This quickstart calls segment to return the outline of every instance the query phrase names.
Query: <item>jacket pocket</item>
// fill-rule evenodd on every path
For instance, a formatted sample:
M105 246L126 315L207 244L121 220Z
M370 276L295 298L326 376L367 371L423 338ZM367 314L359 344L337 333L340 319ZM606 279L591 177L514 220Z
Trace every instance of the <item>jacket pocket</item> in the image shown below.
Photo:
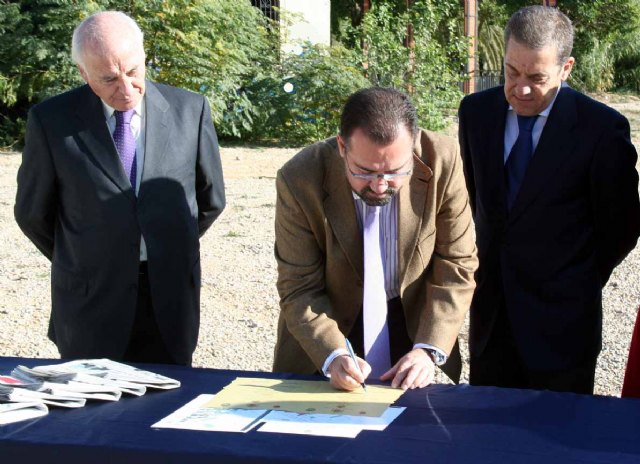
M53 264L51 276L53 286L82 296L86 296L88 291L88 283L86 279L62 268L58 264Z

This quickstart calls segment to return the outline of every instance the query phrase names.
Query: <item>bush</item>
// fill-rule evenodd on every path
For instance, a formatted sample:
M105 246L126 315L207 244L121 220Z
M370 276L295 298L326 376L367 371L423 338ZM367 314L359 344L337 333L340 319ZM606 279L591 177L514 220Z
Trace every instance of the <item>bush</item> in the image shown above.
M361 61L372 84L403 89L411 95L418 112L420 125L425 128L439 130L446 126L445 116L456 108L462 94L459 88L466 52L466 40L462 35L461 23L463 11L457 0L445 0L437 2L430 0L416 0L409 10L400 11L392 4L376 1L359 28L351 32L358 38L354 42L360 44ZM408 23L413 26L414 48L405 47Z
M83 83L71 59L70 45L73 29L84 18L99 10L119 10L129 13L138 23L145 34L149 77L160 82L186 88L206 95L210 101L214 120L221 135L239 135L241 131L250 127L252 106L237 90L258 76L277 59L277 44L268 34L265 17L246 0L230 2L226 0L81 0L71 2L63 0L0 1L0 131L0 146L13 146L22 139L25 118L29 107L45 98L62 92ZM229 108L242 108L233 112L233 117L224 117Z
M24 122L28 109L35 103L79 84L81 80L70 57L71 36L78 19L91 13L96 5L86 1L68 2L58 1L27 0L18 2L0 2L0 82L0 146L6 149L18 147L22 141L24 129Z
M296 145L312 142L326 138L337 133L342 106L350 94L361 88L371 86L354 63L358 62L355 53L341 46L328 47L306 44L301 55L291 55L285 56L282 63L269 75L256 80L245 88L246 98L254 104L256 112L251 131L246 134L248 138L258 141L278 141L285 144ZM285 83L292 86L290 93L284 90Z
M614 70L612 50L612 44L605 41L601 42L594 38L592 47L587 51L583 51L580 57L578 57L576 63L571 74L571 85L582 90L593 92L602 92L610 90L614 84Z
M636 92L640 92L640 31L635 33L622 36L618 39L612 48L615 62L615 76L614 80L617 87L629 90Z

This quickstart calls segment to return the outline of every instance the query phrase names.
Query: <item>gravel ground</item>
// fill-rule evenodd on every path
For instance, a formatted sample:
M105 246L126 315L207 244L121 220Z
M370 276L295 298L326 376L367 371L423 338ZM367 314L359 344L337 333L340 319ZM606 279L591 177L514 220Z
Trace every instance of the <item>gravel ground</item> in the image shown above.
M278 296L275 288L276 268L273 254L275 189L274 180L277 169L298 150L277 148L222 147L222 159L226 182L228 207L201 241L203 276L201 301L202 317L199 344L194 356L194 366L262 371L270 370L278 312ZM0 355L45 358L58 358L56 347L45 337L50 306L50 264L23 235L13 220L13 208L20 155L15 153L0 153ZM599 359L596 375L596 394L619 396L637 306L640 302L640 245L627 258L615 271L604 291L604 318L603 349ZM640 134L640 98L602 96L603 100L619 109L631 120L634 142L638 146ZM466 359L467 325L461 333L463 355ZM462 380L468 378L466 365ZM447 382L441 374L436 381Z

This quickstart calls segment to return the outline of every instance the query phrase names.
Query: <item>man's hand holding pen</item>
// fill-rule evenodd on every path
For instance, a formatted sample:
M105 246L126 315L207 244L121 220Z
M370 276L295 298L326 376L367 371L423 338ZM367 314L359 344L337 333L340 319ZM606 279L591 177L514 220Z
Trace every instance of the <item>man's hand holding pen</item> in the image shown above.
M366 378L371 373L371 368L368 363L360 358L356 358L358 366L348 354L337 356L329 366L330 380L331 385L337 389L352 391L358 389L362 389Z

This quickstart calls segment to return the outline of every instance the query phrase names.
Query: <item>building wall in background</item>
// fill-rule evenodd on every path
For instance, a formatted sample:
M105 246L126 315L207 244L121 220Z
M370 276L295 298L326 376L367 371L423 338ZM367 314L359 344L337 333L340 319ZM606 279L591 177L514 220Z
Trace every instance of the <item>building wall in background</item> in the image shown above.
M302 42L308 41L314 44L319 44L330 45L330 0L280 0L281 51L285 53L294 53L299 54L301 50L300 46Z

